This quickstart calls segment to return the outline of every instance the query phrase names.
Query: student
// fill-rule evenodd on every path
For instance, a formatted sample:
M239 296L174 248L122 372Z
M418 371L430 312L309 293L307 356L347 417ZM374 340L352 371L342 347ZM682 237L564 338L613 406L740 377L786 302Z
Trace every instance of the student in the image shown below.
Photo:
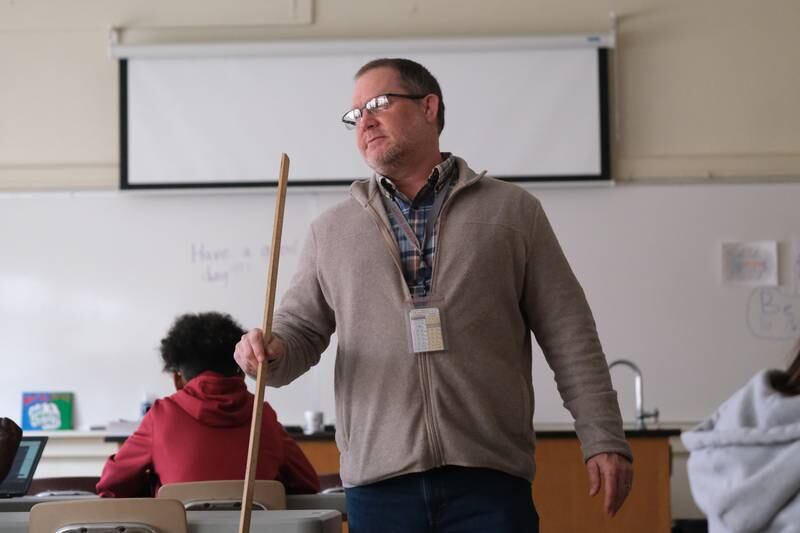
M196 481L244 479L246 467L253 402L253 395L247 391L243 375L231 355L235 345L245 331L228 315L212 312L179 316L162 342L160 350L166 372L171 372L177 392L154 403L143 419L139 427L125 442L118 452L108 459L96 488L98 495L105 497L130 497L154 495L162 484ZM257 479L275 479L282 482L289 493L316 493L320 488L318 476L300 449L279 423L274 410L265 402L263 411L260 453L258 460Z
M4 480L10 469L13 463L16 452L20 442L22 434L21 430L14 421L8 418L2 417L0 420L0 483Z
M795 350L795 356L787 371L764 370L756 374L747 384L724 403L712 416L690 431L683 433L682 441L690 453L688 471L692 493L697 504L708 515L709 533L755 532L770 533L800 532L800 343Z

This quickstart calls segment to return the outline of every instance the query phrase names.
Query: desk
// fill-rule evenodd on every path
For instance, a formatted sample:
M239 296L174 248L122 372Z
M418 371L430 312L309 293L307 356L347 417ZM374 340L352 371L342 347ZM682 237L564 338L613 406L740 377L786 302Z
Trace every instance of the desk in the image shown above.
M344 493L333 493L329 494L290 495L287 495L287 509L292 510L303 510L322 509L339 511L342 515L346 515L346 498Z
M343 493L329 494L293 495L287 495L287 510L332 510L337 511L344 515L346 511L346 499ZM34 504L57 501L68 501L88 499L96 499L98 496L86 495L79 496L59 496L41 497L29 496L0 499L0 513L28 513Z
M255 532L284 533L338 533L341 529L341 516L337 511L319 510L288 510L283 511L253 512L251 519L251 531ZM238 532L240 513L236 511L188 511L187 515L188 529L189 533L234 533ZM29 512L8 512L0 514L0 533L28 533Z
M69 501L89 499L97 499L97 496L89 495L82 495L80 496L59 496L45 497L25 496L21 497L0 499L0 513L28 513L35 504L48 502ZM5 518L6 514L3 514L3 518Z

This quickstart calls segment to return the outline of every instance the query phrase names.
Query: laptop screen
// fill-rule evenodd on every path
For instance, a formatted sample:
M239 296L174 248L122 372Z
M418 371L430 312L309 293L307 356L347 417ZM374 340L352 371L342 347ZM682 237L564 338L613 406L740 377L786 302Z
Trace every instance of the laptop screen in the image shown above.
M21 496L26 494L31 482L45 445L47 441L47 437L41 436L31 437L27 436L23 436L9 472L5 479L0 484L0 497Z

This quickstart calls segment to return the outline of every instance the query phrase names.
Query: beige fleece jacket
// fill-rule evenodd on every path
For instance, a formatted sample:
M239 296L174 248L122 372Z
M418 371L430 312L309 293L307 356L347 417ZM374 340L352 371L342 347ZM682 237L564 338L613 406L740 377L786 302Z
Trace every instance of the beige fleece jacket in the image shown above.
M615 452L632 457L624 436L618 404L590 310L582 290L568 264L538 200L519 187L472 171L463 160L457 159L459 177L438 218L438 247L434 263L431 296L442 311L447 347L444 352L409 354L405 318L410 297L402 272L398 249L374 178L353 183L350 198L322 214L312 225L295 276L276 313L273 331L287 342L287 356L269 364L269 385L286 385L317 363L335 329L338 339L335 369L336 439L341 455L341 478L347 486L361 485L402 474L423 471L446 464L490 468L531 480L535 475L531 335L532 330L553 372L565 406L573 415L585 459L602 452Z

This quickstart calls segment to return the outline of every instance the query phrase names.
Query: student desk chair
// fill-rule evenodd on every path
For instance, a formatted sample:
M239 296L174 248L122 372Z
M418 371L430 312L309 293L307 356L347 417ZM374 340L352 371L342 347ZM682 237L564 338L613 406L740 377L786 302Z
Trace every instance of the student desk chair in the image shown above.
M144 533L187 533L188 529L185 510L178 500L143 498L129 499L100 499L76 501L42 503L34 506L29 513L29 533L90 533L94 531L111 531L116 528Z
M175 483L163 485L158 491L157 498L167 498L181 501L187 510L240 510L244 486L244 480L225 480L221 481L210 481ZM253 488L252 510L285 510L287 505L285 488L281 482L273 480L255 480Z
M240 510L243 487L243 480L233 480L231 481L214 481L165 484L159 491L157 497L161 498L165 497L182 501L187 511L208 510ZM282 509L305 510L334 510L341 513L342 521L346 521L346 498L339 486L329 493L294 495L287 496L282 483L272 480L255 480L254 485L252 510L278 510Z

